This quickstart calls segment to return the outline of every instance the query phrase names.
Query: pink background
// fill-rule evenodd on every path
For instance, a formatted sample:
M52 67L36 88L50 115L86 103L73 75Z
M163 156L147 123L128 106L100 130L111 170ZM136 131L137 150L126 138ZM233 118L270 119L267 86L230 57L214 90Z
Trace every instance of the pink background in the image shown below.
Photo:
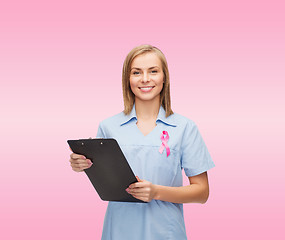
M211 192L209 200L205 205L185 204L185 222L189 239L285 239L284 229L285 215L284 167L285 105L285 28L284 1L175 1L171 3L164 1L107 1L99 3L90 0L72 1L14 1L0 2L0 93L1 107L0 130L1 135L0 212L0 239L100 239L107 202L101 201L84 173L73 172L68 163L70 151L65 140L83 138L96 137L98 122L123 110L121 72L123 61L129 51L138 44L149 43L160 48L167 57L170 72L172 103L174 111L188 117L196 122L216 165L209 173Z

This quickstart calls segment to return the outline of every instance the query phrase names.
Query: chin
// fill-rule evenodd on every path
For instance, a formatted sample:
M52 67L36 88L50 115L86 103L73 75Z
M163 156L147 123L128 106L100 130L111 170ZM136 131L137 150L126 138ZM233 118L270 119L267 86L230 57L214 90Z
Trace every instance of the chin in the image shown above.
M156 96L152 97L154 96L147 96L149 97L145 96L136 96L136 98L142 101L152 101L156 99L158 97Z

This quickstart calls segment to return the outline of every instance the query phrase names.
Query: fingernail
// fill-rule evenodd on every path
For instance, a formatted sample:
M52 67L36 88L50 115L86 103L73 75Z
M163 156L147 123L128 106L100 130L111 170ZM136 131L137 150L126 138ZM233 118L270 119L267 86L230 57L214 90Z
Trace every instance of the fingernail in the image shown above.
M87 162L90 166L92 164L91 160L88 159Z

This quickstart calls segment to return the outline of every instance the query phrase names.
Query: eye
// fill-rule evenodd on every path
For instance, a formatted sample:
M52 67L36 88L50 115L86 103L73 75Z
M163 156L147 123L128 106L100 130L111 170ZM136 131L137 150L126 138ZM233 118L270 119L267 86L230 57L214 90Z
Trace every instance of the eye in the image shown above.
M136 75L140 73L138 71L134 71L133 74L134 75Z
M159 71L156 70L152 70L151 73L157 73Z

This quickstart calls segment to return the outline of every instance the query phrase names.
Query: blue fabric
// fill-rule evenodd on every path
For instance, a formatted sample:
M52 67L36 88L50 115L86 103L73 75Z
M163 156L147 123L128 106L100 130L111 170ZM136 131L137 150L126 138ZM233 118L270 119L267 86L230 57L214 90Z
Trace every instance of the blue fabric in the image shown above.
M194 176L202 173L210 169L215 166L196 125L192 120L175 113L166 118L164 109L161 105L156 122L156 127L145 137L136 125L137 120L134 106L130 114L126 115L122 112L112 117L106 119L100 122L97 135L98 138L112 138L116 139L131 167L135 175L154 184L177 187L183 185L182 168L188 177ZM102 236L102 240L182 240L187 239L186 235L183 211L183 204L179 204L157 200L153 200L148 203L137 203L109 202L105 217ZM167 131L169 135L168 145L170 149L170 155L167 157L165 148L162 154L159 153L161 142L160 136L163 131Z

